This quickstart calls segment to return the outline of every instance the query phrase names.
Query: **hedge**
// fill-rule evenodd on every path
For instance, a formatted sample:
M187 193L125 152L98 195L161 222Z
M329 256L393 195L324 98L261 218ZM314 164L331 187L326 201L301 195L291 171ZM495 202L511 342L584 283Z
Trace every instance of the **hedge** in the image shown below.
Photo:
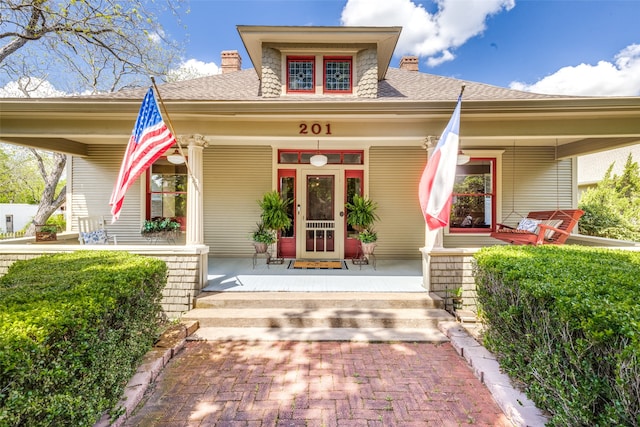
M114 408L144 355L151 347L159 331L161 292L166 283L166 264L160 260L121 252L95 251L81 251L69 254L57 254L14 263L0 280L0 426L49 426L53 425L92 426L104 413Z
M498 358L502 369L521 385L539 408L548 412L551 426L640 426L640 253L636 252L570 246L552 247L499 246L481 249L475 256L478 302L488 327L484 343Z

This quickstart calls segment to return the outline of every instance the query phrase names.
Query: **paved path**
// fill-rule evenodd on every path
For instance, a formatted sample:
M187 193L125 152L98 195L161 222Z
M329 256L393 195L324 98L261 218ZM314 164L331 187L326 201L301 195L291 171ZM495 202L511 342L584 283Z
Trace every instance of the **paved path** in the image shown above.
M188 342L185 347L165 368L137 411L126 422L125 426L222 426L226 427L247 426L305 427L356 426L402 427L433 426L511 426L488 391L450 344L403 343L297 342L282 341L270 342L229 341L225 342Z

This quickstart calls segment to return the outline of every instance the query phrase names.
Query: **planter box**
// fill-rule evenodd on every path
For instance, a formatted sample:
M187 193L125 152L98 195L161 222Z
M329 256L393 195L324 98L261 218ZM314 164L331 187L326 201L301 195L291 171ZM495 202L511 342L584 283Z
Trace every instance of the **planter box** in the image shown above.
M36 231L35 236L35 241L38 242L43 242L56 241L57 239L57 234L56 232L52 232Z

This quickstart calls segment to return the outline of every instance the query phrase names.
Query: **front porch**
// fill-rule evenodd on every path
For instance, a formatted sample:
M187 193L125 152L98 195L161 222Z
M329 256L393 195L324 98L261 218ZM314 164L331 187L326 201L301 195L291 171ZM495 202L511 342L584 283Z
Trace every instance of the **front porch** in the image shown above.
M264 259L259 259L254 268L252 258L227 258L209 257L208 284L202 291L263 292L427 292L423 285L422 265L419 259L403 260L377 259L375 270L372 265L357 265L348 259L343 261L343 269L299 269L289 268L293 259L285 259L283 264L267 264Z

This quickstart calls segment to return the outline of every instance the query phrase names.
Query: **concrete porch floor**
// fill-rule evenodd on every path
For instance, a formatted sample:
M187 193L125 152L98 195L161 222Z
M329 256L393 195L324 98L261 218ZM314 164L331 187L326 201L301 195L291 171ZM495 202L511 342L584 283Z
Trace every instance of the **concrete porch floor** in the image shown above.
M347 269L338 270L314 269L301 270L288 268L291 260L286 258L284 263L267 265L264 257L258 259L254 269L252 258L222 258L210 257L208 263L208 284L203 291L266 292L290 291L301 292L427 292L422 285L422 267L420 259L404 260L377 260L375 269L370 265L354 265L351 260L345 260Z

